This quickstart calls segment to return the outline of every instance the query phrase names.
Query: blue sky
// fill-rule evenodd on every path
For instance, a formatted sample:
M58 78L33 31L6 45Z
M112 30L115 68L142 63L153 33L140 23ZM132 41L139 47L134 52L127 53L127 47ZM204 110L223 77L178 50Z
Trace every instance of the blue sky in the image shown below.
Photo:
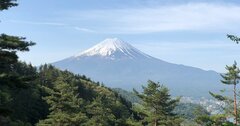
M240 46L235 44L226 38L226 34L231 34L240 35L240 4L239 0L150 0L71 0L71 2L64 0L19 0L19 6L6 11L0 12L0 33L6 33L12 35L24 36L38 44L30 49L32 51L25 53L20 53L20 59L32 64L37 65L45 63L49 63L63 59L89 48L106 38L116 37L128 42L137 48L150 55L155 57L172 63L188 65L208 70L214 70L220 72L224 72L225 65L232 64L234 60L240 62Z

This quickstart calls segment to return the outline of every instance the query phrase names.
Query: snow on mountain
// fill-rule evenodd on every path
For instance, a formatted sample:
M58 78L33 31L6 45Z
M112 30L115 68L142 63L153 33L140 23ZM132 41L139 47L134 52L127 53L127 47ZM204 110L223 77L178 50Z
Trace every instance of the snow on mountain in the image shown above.
M83 57L98 56L114 60L114 59L121 58L119 59L124 58L134 59L141 58L152 58L152 57L148 55L143 53L129 44L117 38L108 38L96 45L89 49L74 56L76 58Z
M132 88L141 89L141 85L146 84L148 79L158 82L167 86L174 95L181 96L194 96L198 97L205 96L209 96L209 91L216 92L223 88L223 84L219 84L221 79L218 73L213 71L207 71L197 68L176 64L171 63L152 57L140 51L129 44L119 39L115 38L110 38L103 41L89 49L83 52L68 58L59 61L52 64L63 70L67 69L77 74L83 74L89 77L93 80L105 83L107 86L115 88L122 88L126 90L132 90Z

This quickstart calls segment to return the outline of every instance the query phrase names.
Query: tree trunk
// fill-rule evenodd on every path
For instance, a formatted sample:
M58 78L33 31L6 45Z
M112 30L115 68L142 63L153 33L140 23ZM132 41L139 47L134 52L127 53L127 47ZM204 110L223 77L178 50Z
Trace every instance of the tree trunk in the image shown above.
M157 117L154 117L155 118L154 121L154 126L155 126L159 125L157 124L158 120ZM157 115L157 110L154 106L155 110L154 112L155 116Z
M157 126L157 119L155 119L154 122L154 126Z
M235 125L237 126L238 124L237 115L238 117L237 112L237 107L236 94L236 84L234 84L234 111L235 121Z

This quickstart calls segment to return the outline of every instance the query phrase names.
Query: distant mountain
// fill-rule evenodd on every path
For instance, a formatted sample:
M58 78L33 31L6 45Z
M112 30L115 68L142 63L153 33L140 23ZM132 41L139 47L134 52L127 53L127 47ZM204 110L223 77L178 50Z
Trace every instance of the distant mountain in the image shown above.
M75 58L92 57L96 57L106 59L114 60L118 60L135 59L135 60L140 59L140 60L149 59L153 57L143 53L129 44L119 39L115 38L112 39L107 39L89 49L81 53L74 56Z
M66 69L79 74L84 74L89 77L96 81L103 82L108 86L115 88L122 88L128 90L132 90L132 88L141 89L141 85L146 84L147 80L159 81L160 83L165 85L171 89L171 93L175 95L190 96L200 97L203 96L209 96L208 91L218 91L224 87L220 82L220 77L218 73L213 71L207 71L197 68L181 65L169 63L159 59L155 58L144 53L127 43L119 39L115 38L111 38L103 41L89 49L83 52L76 55L54 63L52 64L61 69Z

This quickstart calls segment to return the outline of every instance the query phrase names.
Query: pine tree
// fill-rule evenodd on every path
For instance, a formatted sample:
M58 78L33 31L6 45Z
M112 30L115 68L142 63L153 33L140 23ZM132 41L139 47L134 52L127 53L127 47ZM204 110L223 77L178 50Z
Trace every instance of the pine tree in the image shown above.
M235 124L236 126L238 123L238 113L239 115L237 108L237 92L236 87L239 82L240 77L239 75L240 71L238 67L236 62L233 62L235 63L231 66L226 66L227 73L225 74L221 74L223 80L221 80L222 83L228 85L233 85L233 100L231 97L220 95L222 94L217 94L210 92L209 92L211 96L212 96L219 101L225 102L224 103L228 106L223 107L224 112L225 110L226 117L230 115L232 115L234 116ZM240 38L234 35L229 35L228 33L227 37L234 42L236 42L238 45L240 41ZM223 92L225 92L225 90L220 91Z
M39 114L42 112L36 112L41 109L43 109L38 106L43 102L41 99L38 92L39 90L38 83L36 83L37 73L36 68L29 64L28 64L20 62L15 66L15 71L25 78L29 78L27 82L25 82L27 86L27 88L23 88L11 89L10 92L12 94L11 101L8 105L9 108L11 108L11 114L9 115L13 121L18 120L20 120L24 122L29 122L33 124L37 122L41 115Z
M12 109L9 107L12 102L14 93L13 92L21 89L27 87L29 83L32 79L28 77L24 76L19 73L17 69L18 61L17 51L29 51L29 46L31 46L35 44L35 43L27 41L26 42L26 38L22 37L15 36L11 36L4 34L0 34L0 123L1 125L5 125L7 121L6 120L11 113L12 113ZM11 7L17 6L16 0L1 0L0 3L0 11L5 10L6 10Z
M237 43L238 45L240 41L240 38L234 35L229 35L228 33L227 37L231 40Z
M78 92L78 88L72 84L66 83L63 77L58 77L54 85L53 89L52 89L45 87L45 88L49 94L49 95L44 98L49 105L50 106L49 110L51 111L47 119L43 120L42 120L36 125L41 126L49 125L60 126L77 126L81 125L85 123L87 119L86 115L83 112L83 105L84 103L83 99L79 98Z
M106 97L102 97L98 96L100 97L95 98L91 104L86 107L87 108L87 112L89 116L90 119L89 120L87 123L87 125L91 125L106 126L110 126L115 125L116 121L116 117L114 116L112 110L107 106L110 104L111 104Z
M11 7L17 6L18 4L17 5L16 0L0 0L0 12L2 10L6 10Z
M8 114L10 110L8 109L7 109L9 101L11 100L11 96L10 91L14 89L15 90L26 87L28 81L32 80L31 78L24 76L21 75L16 69L17 69L18 61L18 57L16 53L18 51L29 51L29 46L35 45L33 44L35 43L25 41L25 38L21 37L11 36L9 36L5 34L1 34L0 37L0 116L3 115L8 115Z
M236 89L236 85L239 83L240 75L239 76L240 71L238 67L237 68L237 64L235 61L234 64L231 66L226 66L227 73L225 74L221 74L221 75L223 79L223 80L220 81L224 84L231 85L233 85L233 89L234 101L234 110L235 122L236 126L238 124L238 120L237 117L238 119L237 106L237 100L236 98L237 94Z
M148 112L146 117L145 118L149 125L150 124L154 126L175 126L180 125L180 119L173 111L179 101L179 99L171 99L171 97L167 88L162 85L159 84L152 81L148 81L148 83L147 87L143 87L143 93L140 94L140 93L135 90L134 91L142 100L144 109Z

